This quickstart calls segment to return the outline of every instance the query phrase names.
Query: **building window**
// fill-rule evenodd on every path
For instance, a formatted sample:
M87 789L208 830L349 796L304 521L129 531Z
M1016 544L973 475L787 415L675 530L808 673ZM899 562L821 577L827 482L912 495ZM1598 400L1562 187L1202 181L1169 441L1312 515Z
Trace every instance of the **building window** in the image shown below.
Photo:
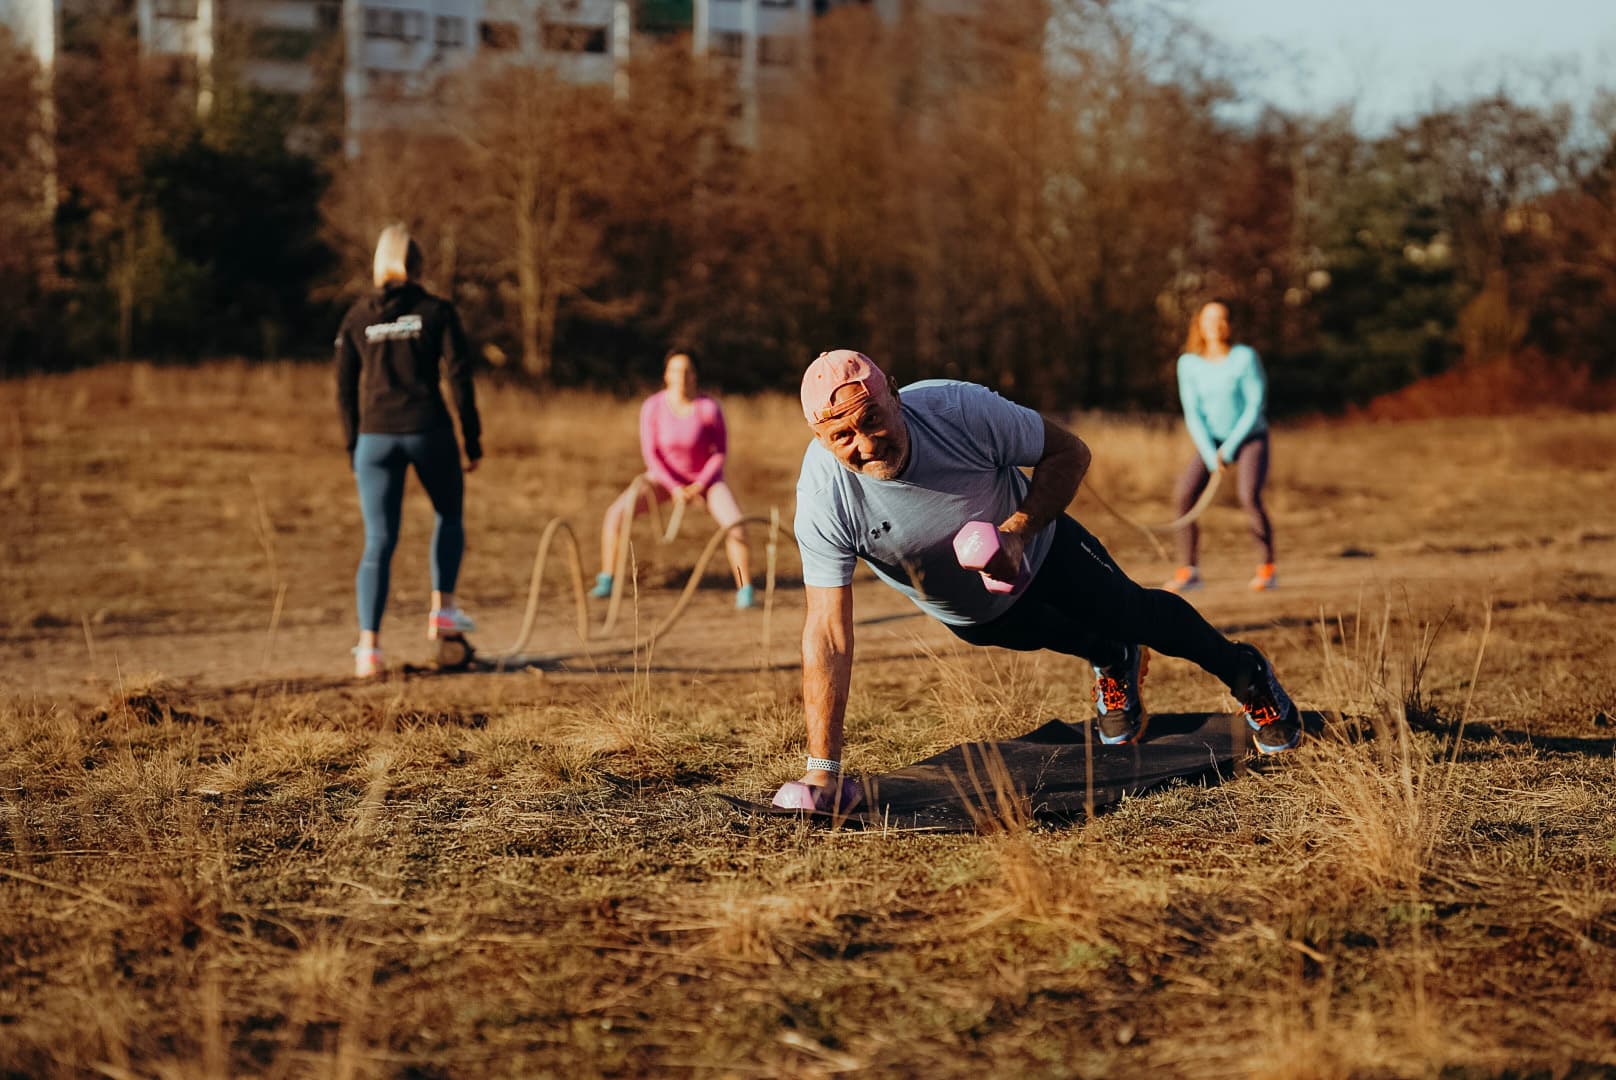
M738 59L742 57L744 46L744 35L738 32L728 31L723 31L713 34L713 50L715 54L725 57Z
M693 25L693 0L640 0L635 18L635 29L654 33L690 30Z
M193 20L198 17L199 0L156 0L154 7L154 14L160 18Z
M316 26L323 31L334 31L340 29L342 20L342 4L323 2L316 5Z
M291 62L305 61L320 43L321 38L318 31L283 27L258 26L250 29L250 55L261 59Z
M366 38L401 38L403 29L403 15L402 11L366 7L364 11L364 27Z
M465 20L461 17L440 15L435 18L434 31L435 45L446 48L462 48L465 44Z
M370 38L409 41L421 40L424 36L424 16L422 12L385 8L367 7L364 12L365 35Z
M796 6L796 0L759 0L760 6L765 7L780 8L784 8L788 9Z
M546 50L561 52L595 53L602 54L607 51L607 31L605 27L594 27L545 22L541 24L541 40Z
M492 50L506 50L515 49L520 46L520 28L515 22L493 21L482 21L479 26L479 38L483 47Z

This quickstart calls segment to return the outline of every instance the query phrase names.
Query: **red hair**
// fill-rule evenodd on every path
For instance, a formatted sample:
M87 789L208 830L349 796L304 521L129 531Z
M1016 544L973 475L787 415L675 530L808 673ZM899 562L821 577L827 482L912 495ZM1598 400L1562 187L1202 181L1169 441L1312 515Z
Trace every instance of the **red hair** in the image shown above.
M1181 351L1197 355L1204 355L1206 341L1200 327L1200 317L1206 308L1215 304L1224 307L1227 316L1231 310L1228 302L1215 296L1199 305L1190 319L1187 335ZM1232 316L1228 319L1231 325L1230 340L1233 341Z

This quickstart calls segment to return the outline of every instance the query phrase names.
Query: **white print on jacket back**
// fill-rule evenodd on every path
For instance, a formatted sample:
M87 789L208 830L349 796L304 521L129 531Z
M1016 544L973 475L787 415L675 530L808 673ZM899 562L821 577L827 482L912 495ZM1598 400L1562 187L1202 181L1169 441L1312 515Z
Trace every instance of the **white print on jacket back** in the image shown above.
M364 331L367 342L374 342L386 340L406 340L420 337L423 326L421 315L412 314L403 316L392 322L368 325Z

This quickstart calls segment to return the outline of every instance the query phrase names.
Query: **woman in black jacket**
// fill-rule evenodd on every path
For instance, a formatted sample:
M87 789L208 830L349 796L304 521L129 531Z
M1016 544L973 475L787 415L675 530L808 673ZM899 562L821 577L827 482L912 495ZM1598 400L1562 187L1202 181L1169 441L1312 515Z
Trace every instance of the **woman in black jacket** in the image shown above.
M384 669L378 634L389 587L390 561L397 543L406 473L413 466L437 512L431 550L432 606L427 636L470 631L475 626L455 602L455 588L465 542L462 515L465 471L475 470L482 454L469 348L452 302L428 293L420 284L422 251L403 225L391 225L382 232L375 251L373 270L377 291L356 303L346 315L335 341L338 399L365 528L365 549L356 576L360 638L354 651L356 676L371 677ZM439 389L440 371L450 384L464 442L464 465L452 418Z

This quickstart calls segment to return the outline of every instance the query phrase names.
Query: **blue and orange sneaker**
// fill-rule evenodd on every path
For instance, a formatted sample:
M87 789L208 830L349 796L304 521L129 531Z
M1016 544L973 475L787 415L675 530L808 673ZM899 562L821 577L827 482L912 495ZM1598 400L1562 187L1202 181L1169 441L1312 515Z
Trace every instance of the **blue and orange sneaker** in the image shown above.
M1231 688L1231 693L1241 705L1248 725L1254 733L1253 740L1260 753L1273 754L1291 749L1299 744L1303 732L1300 712L1278 681L1269 662L1256 648L1243 643L1239 647L1248 654L1250 665L1244 679Z
M1104 745L1124 745L1136 742L1143 736L1148 720L1143 707L1141 693L1142 678L1148 668L1148 650L1138 645L1128 645L1124 660L1108 667L1094 666L1096 722L1100 740Z

